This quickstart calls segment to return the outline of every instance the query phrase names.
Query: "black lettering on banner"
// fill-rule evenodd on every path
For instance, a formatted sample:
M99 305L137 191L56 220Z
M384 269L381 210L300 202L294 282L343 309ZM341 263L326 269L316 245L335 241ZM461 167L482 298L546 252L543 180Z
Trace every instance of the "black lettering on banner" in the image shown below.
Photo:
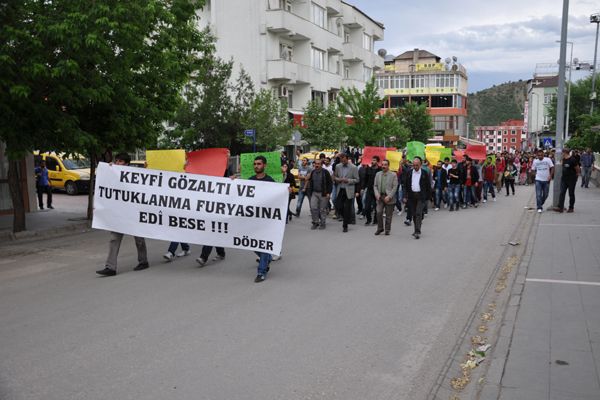
M253 198L255 194L255 186L249 185L242 185L238 184L237 187L237 192L240 197L244 196L249 198Z
M200 219L173 216L169 216L169 226L172 227L182 228L186 229L193 230L205 231L205 221Z
M233 238L233 245L237 247L243 247L256 249L267 250L273 251L273 242L265 240L261 240L247 237L249 236L244 235L241 238L237 236Z
M196 207L196 211L211 214L226 215L240 217L282 220L282 214L280 209L260 206L248 205L245 206L240 204L218 202L207 200L197 200Z
M155 213L140 211L139 216L139 222L142 223L151 224L156 225L154 224L162 225L162 211L157 214Z

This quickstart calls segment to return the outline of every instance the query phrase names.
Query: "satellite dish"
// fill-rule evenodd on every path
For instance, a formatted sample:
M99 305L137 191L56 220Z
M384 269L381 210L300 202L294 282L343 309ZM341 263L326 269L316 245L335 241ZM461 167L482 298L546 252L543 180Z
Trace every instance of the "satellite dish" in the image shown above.
M451 60L450 56L449 58L448 56L445 60L446 65L447 64L450 64Z
M457 65L455 64L453 65L452 66L452 71L457 71L458 69Z
M458 60L456 56L453 56L452 58L453 62L457 62L457 60Z
M385 49L379 49L378 51L378 55L383 58L387 55L387 50Z

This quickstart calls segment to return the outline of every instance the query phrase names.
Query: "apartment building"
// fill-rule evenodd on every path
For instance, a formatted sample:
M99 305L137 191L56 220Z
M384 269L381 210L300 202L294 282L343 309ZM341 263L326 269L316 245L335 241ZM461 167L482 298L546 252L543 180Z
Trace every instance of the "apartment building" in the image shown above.
M456 57L448 58L442 62L440 57L425 50L416 49L402 53L396 57L390 55L386 56L385 67L377 73L377 83L386 96L386 102L384 108L399 108L410 102L426 104L433 121L434 129L438 134L466 136L467 98L468 79L466 69L458 63Z
M298 115L310 100L318 100L325 104L336 99L339 90L344 87L355 87L361 90L376 71L384 66L383 58L374 52L375 42L383 40L384 26L350 4L339 0L209 0L200 15L202 27L208 25L217 39L216 46L218 56L224 59L234 58L235 66L234 75L242 67L249 73L257 87L272 89L279 97L286 98L291 112Z
M528 145L527 135L523 120L516 120L513 119L503 122L496 126L476 126L475 129L476 138L486 145L488 152L501 152L506 151L508 152L525 149Z
M556 133L550 130L551 124L554 116L550 112L551 105L558 93L558 76L554 74L548 75L536 72L533 78L527 82L528 94L528 98L526 106L527 124L527 130L531 138L532 143L532 147L544 147L544 144L551 140L551 147L555 146Z

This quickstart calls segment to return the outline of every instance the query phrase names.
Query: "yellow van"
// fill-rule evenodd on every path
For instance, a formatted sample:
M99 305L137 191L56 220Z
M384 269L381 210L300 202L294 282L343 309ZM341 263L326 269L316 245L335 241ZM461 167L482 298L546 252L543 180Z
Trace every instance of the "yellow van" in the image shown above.
M90 187L90 164L88 159L82 157L64 158L62 155L54 153L44 153L34 152L34 158L35 166L38 166L43 159L46 163L50 185L54 189L64 190L70 195L75 195L79 193L85 193L89 191Z

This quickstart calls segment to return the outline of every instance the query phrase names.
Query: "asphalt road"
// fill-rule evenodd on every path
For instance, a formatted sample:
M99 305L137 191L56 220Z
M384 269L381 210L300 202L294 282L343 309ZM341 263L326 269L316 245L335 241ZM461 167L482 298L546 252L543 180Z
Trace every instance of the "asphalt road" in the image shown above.
M326 231L310 231L307 213L287 226L282 260L273 263L267 281L255 285L256 264L254 253L228 249L226 260L199 268L193 259L199 255L199 246L193 246L194 255L165 264L161 258L169 243L149 241L150 269L138 272L131 271L136 262L134 242L130 237L123 241L117 277L99 278L93 271L102 267L108 247L108 233L96 232L11 246L0 246L0 400L136 399L288 399L425 399L448 356L524 211L523 206L532 203L532 187L517 187L516 197L500 197L498 202L459 212L430 211L423 225L421 240L414 240L399 216L394 217L391 236L373 236L375 227L358 224L342 235L340 222L330 221Z

